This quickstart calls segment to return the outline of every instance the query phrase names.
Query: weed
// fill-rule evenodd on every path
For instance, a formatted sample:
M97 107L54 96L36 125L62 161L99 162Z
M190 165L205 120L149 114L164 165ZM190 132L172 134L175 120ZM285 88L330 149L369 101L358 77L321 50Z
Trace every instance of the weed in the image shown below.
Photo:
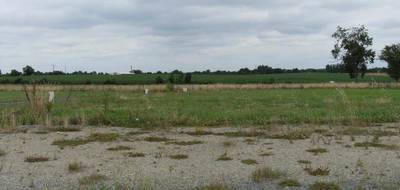
M186 132L185 134L193 136L201 136L211 135L215 134L209 131L206 131L201 128L196 128L196 130L192 132Z
M295 179L286 179L282 181L279 184L279 186L284 187L300 187L301 185L299 181Z
M90 142L91 141L89 141L85 139L74 139L68 140L65 139L61 140L57 140L52 143L52 145L58 146L62 148L64 147L71 146L77 146L86 144Z
M147 137L143 139L148 142L165 142L173 140L165 137Z
M40 156L29 156L25 158L25 162L33 163L38 162L45 162L49 161L49 158L48 157Z
M180 154L176 154L178 155L170 155L169 158L178 160L187 159L188 159L188 155Z
M369 148L367 147L381 148L387 150L398 150L399 148L399 146L395 145L390 145L384 144L373 142L363 142L361 143L355 143L354 146L357 147L363 147L367 149Z
M309 149L305 151L315 154L313 155L323 154L321 153L326 153L329 151L327 149L321 148L318 148L314 149Z
M187 146L200 144L204 143L201 141L194 140L192 141L178 141L168 142L165 144L173 144L181 146Z
M334 183L318 182L315 183L310 186L310 190L340 190L341 188L337 185Z
M274 139L278 139L295 140L302 140L310 138L313 132L312 130L297 130L292 132L277 134L269 135L268 138Z
M264 134L266 133L255 131L237 131L235 132L228 132L220 134L218 135L221 135L231 137L258 137L266 135Z
M275 155L272 153L261 153L259 156L266 157Z
M277 170L274 170L268 167L263 167L265 168L261 168L254 171L251 176L252 181L258 183L268 180L272 180L281 178L281 177L285 176L285 173L282 172Z
M82 185L91 185L98 184L100 182L109 179L106 176L98 174L93 174L89 176L85 176L79 179L79 184Z
M311 166L307 166L303 169L310 175L315 176L325 176L329 175L330 171L331 170L327 167L319 167L315 169L314 170Z
M137 153L129 152L131 153L124 154L128 157L134 158L141 157L145 157L145 154L143 153Z
M311 164L311 161L307 160L298 160L297 162L300 164Z
M131 147L125 146L119 145L121 146L112 147L107 149L107 150L112 151L118 151L131 150Z
M54 128L46 128L47 131L56 132L79 132L83 129L76 127L56 127Z
M255 160L251 159L247 159L245 160L241 160L241 163L248 165L255 165L259 163Z
M71 172L77 172L81 171L83 167L82 168L82 163L80 162L72 162L74 163L69 163L68 166L68 171Z
M117 139L120 135L117 133L92 133L87 139L88 141L93 142L109 142L117 140Z

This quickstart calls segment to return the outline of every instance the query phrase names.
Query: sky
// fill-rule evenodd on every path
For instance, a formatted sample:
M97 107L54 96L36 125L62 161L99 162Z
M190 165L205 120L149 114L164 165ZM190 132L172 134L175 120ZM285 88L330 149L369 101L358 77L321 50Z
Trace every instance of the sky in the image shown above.
M324 68L326 64L336 63L330 53L335 41L330 37L338 25L346 27L365 25L374 39L374 48L378 53L386 44L400 43L400 1L396 0L220 0L11 0L0 0L0 68L4 73L15 68L20 70L24 65L30 65L41 71L51 71L54 65L55 69L71 71L80 70L107 72L127 72L131 67L150 72L159 71L170 71L176 69L185 71L206 70L237 70L244 67L254 68L258 65L266 65L283 68ZM377 62L373 66L385 66L385 63Z

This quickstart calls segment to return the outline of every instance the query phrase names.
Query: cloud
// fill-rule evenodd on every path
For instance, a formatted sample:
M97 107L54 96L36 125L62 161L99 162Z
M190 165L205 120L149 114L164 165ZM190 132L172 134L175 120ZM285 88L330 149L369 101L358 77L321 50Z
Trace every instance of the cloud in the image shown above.
M0 69L7 70L29 64L41 70L50 70L53 64L61 68L65 66L71 70L126 71L131 66L148 71L182 69L187 71L213 69L235 70L242 67L252 67L259 64L267 64L275 67L298 68L316 67L321 68L333 61L329 53L333 43L330 37L337 25L350 26L363 24L368 27L375 40L374 48L378 50L386 44L397 42L400 29L400 15L397 11L400 7L400 2L393 0L353 0L349 1L331 0L301 0L297 1L287 0L272 1L268 0L255 0L251 1L239 0L151 0L68 0L16 0L12 1L0 0L0 58Z

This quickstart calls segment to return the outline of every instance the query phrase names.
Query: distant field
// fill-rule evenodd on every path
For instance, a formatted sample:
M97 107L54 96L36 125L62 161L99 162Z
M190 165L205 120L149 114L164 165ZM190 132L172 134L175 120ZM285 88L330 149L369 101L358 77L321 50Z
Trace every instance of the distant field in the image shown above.
M66 91L56 92L56 104L51 107L50 117L53 124L59 125L68 124L92 125L96 126L101 125L129 127L154 127L177 126L230 126L284 124L307 124L356 125L374 123L395 122L400 120L400 89L272 89L270 90L233 90L195 91L187 93L167 92L155 92L145 96L142 92L107 91ZM30 106L26 103L25 93L15 91L7 92L1 91L0 96L0 126L8 126L12 123L25 124L45 123L45 117L35 117L29 112Z
M349 78L348 74L338 73L294 73L292 74L267 74L263 75L259 74L249 75L242 75L234 74L228 75L206 74L194 74L192 78L192 83L195 84L260 84L283 83L326 83L331 81L340 82L351 82L355 81ZM158 76L162 77L165 82L167 82L169 75L167 74L143 74L139 75L72 75L24 76L20 77L0 76L0 83L6 84L7 83L15 83L16 81L20 83L28 83L31 81L45 81L45 83L68 84L144 84L154 84ZM392 82L394 81L384 74L369 74L363 78L365 79L359 79L358 82Z

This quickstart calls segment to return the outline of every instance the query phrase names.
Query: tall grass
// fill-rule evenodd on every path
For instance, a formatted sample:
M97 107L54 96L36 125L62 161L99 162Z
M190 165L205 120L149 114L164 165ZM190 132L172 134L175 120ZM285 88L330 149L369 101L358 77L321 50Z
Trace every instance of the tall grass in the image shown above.
M250 125L260 126L274 124L318 124L341 125L352 125L365 126L371 123L394 122L400 120L400 90L394 89L345 89L341 90L331 89L275 89L273 90L232 90L196 91L188 93L170 92L152 92L145 96L142 92L110 91L58 91L56 96L57 100L68 98L68 103L57 101L48 110L45 102L32 104L28 103L18 106L9 106L0 108L1 125L46 124L46 115L49 114L53 125L99 125L133 127L197 126L210 126L233 125L237 126ZM24 98L24 92L0 92L0 97L11 98L10 93L15 97ZM41 91L36 92L36 96L45 93Z

